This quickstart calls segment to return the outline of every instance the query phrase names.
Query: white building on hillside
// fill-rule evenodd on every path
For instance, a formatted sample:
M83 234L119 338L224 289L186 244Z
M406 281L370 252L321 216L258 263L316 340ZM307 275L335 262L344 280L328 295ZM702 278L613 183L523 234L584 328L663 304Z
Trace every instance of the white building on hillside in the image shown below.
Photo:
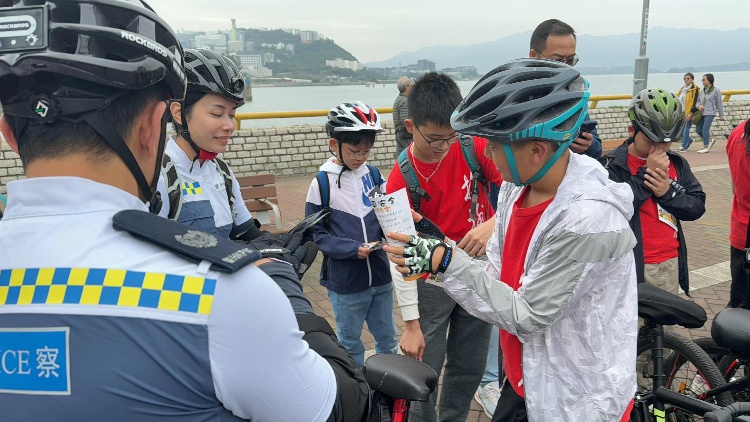
M337 68L341 68L350 69L354 71L362 70L364 68L362 64L357 61L345 60L339 58L334 59L336 60L326 60L325 62L326 66Z

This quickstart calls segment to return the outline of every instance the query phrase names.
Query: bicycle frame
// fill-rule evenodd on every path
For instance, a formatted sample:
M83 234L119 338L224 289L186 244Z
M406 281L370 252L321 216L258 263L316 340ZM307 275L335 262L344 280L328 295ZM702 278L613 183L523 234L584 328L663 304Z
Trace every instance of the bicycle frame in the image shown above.
M392 422L405 422L409 411L410 405L410 401L403 399L394 399L393 409L392 416Z
M652 337L654 346L651 348L654 373L650 375L653 380L653 388L651 394L644 396L636 395L636 403L650 402L653 406L653 414L655 422L667 422L665 404L673 405L699 415L721 408L721 407L680 393L666 388L666 376L664 368L664 329L662 325L654 323L650 321L645 321L647 331ZM646 407L638 407L644 413L640 414L645 421L651 420L649 416L649 409ZM721 393L717 390L716 394Z

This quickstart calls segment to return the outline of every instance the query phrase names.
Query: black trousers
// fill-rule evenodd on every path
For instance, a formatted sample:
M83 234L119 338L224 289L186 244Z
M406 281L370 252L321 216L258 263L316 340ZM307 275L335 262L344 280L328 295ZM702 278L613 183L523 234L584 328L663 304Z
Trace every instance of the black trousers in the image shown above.
M502 386L501 395L492 418L492 422L527 422L527 415L526 411L525 400L515 392L507 379L506 379Z
M727 306L731 308L739 308L750 309L750 277L748 277L748 272L745 268L745 252L730 246L730 269L731 279L730 300Z

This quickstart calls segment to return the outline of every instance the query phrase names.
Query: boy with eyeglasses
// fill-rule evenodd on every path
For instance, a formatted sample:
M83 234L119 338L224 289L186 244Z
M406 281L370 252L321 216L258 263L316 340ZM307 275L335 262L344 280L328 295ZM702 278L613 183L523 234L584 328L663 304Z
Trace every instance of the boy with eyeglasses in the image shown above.
M406 130L413 134L413 141L406 151L420 188L426 191L420 202L420 213L428 218L454 239L461 239L458 246L474 257L484 255L487 241L492 233L494 210L484 189L479 189L475 220L472 216L471 169L461 149L458 133L450 127L450 115L463 98L455 82L443 73L427 72L415 82L408 97L410 118L405 121ZM439 421L463 421L467 418L473 396L481 380L485 367L491 328L489 324L470 315L431 280L421 279L407 283L392 266L392 272L396 294L405 324L405 331L400 343L401 350L407 355L422 360L439 374L445 365L440 401ZM473 147L482 172L489 181L500 185L502 181L494 163L484 155L487 140L473 137ZM438 396L434 392L427 403L412 403L409 421L438 421L435 407ZM407 186L398 162L389 175L387 192L392 193Z
M324 257L320 275L320 285L327 287L340 341L361 368L364 362L364 346L360 337L365 320L375 340L375 351L379 354L398 352L398 342L393 309L393 289L386 253L375 246L384 236L369 199L373 194L385 192L385 182L376 168L365 163L375 142L377 133L382 131L380 118L375 109L359 101L351 101L333 108L329 114L326 129L329 139L329 149L333 155L321 166L319 175L311 182L306 201L306 217L326 209L331 213L313 227L314 239Z

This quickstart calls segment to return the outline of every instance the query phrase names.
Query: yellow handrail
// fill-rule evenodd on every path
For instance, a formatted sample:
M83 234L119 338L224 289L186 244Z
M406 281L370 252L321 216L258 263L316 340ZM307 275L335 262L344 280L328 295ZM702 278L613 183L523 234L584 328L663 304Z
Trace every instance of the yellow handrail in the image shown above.
M239 129L242 120L273 119L293 118L308 117L320 117L327 116L330 110L305 110L301 111L262 112L237 113L235 117L237 129ZM594 108L598 105L599 101L630 100L633 96L626 94L620 94L618 95L595 95L590 97L590 101L589 108ZM728 90L722 92L723 98L723 102L729 102L732 95L750 95L750 89L744 90ZM391 114L393 110L391 107L383 107L374 109L380 114Z
M596 108L599 101L625 100L629 100L633 98L633 95L621 94L616 95L600 95L590 96L589 101L590 101L589 108Z

